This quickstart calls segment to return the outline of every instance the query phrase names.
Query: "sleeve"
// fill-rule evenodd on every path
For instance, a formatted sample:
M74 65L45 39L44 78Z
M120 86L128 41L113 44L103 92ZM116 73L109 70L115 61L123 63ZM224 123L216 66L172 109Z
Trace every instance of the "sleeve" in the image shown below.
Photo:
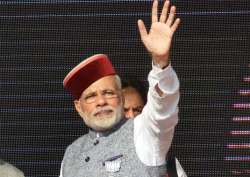
M179 81L175 72L170 65L163 70L154 66L153 67L148 76L149 86L148 101L144 108L142 112L134 121L134 141L137 154L139 158L145 165L150 166L159 166L165 164L166 155L170 147L174 133L174 129L178 122L178 112L179 90ZM156 86L163 92L163 96L159 96L156 90Z

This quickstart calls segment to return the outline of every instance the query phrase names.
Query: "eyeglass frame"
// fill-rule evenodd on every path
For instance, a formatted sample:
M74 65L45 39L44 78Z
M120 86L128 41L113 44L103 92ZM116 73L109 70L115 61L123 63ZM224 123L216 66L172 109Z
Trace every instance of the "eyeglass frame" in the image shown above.
M80 99L84 101L87 104L91 104L97 101L99 96L101 95L104 98L109 100L110 99L119 98L119 97L121 94L121 89L117 90L109 89L105 89L100 91L95 91L87 93L86 95L84 94L82 95Z

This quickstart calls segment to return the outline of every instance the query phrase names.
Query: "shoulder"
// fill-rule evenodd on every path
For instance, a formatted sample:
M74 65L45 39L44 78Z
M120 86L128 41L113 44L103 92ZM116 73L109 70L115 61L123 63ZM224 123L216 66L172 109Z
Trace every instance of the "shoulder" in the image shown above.
M89 135L87 134L84 135L78 138L74 141L73 142L70 146L78 147L79 146L84 146L87 142L89 139Z
M88 145L89 137L88 139L88 134L86 134L78 138L74 141L66 148L65 155L69 156L73 156L77 150L78 151L80 150L78 149L83 149L86 145L87 143Z
M120 130L118 134L120 135L120 137L123 137L127 139L131 139L128 137L133 137L134 127L134 119L129 119L123 118L127 120L125 122L120 128ZM124 138L120 138L122 139Z
M129 119L123 118L125 119L125 123L121 125L120 129L124 132L129 131L127 132L131 132L132 129L133 131L134 125L134 119Z

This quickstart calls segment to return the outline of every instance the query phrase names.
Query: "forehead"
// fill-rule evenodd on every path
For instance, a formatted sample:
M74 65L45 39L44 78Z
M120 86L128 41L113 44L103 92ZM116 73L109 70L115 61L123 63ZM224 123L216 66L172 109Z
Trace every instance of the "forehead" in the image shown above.
M123 88L123 93L125 100L125 105L134 105L139 106L144 105L143 99L142 98L140 94L135 88L129 87L124 89Z
M123 92L123 94L126 100L127 99L142 100L141 94L140 94L138 90L130 86L128 87L127 87L122 90Z
M99 90L103 90L108 89L117 90L118 88L117 82L116 80L116 76L114 75L109 75L111 76L106 76L98 80L91 84L88 88L83 91L83 94Z
M137 93L139 94L137 90L134 88L130 86L123 89L123 91L124 94L129 94L132 93L130 94Z

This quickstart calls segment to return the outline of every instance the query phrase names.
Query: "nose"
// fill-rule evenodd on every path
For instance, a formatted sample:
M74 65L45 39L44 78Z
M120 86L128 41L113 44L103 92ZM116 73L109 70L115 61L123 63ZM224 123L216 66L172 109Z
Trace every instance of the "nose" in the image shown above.
M107 104L106 98L102 95L100 93L97 97L97 101L96 101L98 106L102 106Z
M128 118L134 118L135 116L135 114L133 110L131 109L129 109L125 114L127 115L124 115Z

